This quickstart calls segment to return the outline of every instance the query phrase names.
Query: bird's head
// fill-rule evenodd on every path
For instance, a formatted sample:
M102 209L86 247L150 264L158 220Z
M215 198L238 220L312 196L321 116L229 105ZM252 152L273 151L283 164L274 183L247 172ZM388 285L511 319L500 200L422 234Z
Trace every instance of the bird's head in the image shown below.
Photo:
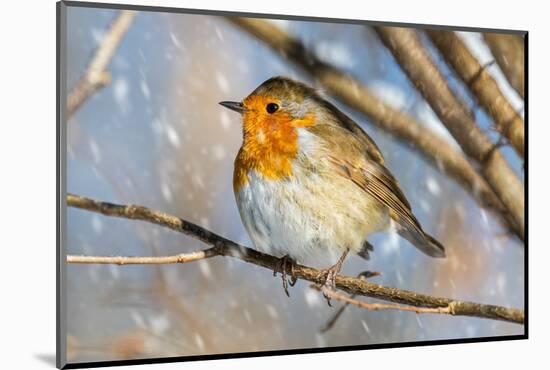
M262 84L240 102L232 102L226 101L219 103L223 106L241 114L243 123L243 143L235 163L234 185L237 190L247 181L247 173L252 169L260 173L266 178L275 180L286 178L293 173L294 162L304 142L301 138L312 138L307 134L307 130L322 120L323 100L313 89L302 83L283 77L273 77Z
M225 101L219 103L225 107L241 114L243 119L243 129L245 142L249 139L259 139L259 145L263 142L268 143L274 140L284 140L286 135L290 135L285 139L291 139L296 133L297 128L313 126L319 113L322 108L318 101L319 97L313 89L304 84L285 77L273 77L263 83L244 99L240 102Z

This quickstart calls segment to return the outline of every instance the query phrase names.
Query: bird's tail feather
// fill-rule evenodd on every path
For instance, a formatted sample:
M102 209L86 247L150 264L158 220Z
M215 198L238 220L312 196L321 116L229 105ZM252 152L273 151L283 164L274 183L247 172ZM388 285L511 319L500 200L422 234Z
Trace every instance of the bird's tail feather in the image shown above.
M441 243L431 236L423 231L412 230L398 225L397 230L398 234L409 241L412 244L421 251L429 256L437 258L446 258L445 249Z

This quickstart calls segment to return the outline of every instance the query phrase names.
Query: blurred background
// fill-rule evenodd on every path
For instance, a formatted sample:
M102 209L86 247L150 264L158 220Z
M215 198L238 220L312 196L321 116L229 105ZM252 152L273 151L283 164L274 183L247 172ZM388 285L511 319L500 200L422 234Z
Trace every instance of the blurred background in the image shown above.
M108 68L112 78L111 83L88 100L67 123L67 192L112 202L138 204L171 213L248 246L252 246L239 217L232 190L233 161L242 141L240 117L217 104L221 100L240 100L265 80L276 75L290 76L317 87L317 83L260 42L234 26L222 17L148 12L138 12ZM235 259L218 257L184 265L117 266L111 265L68 265L68 360L72 362L242 352L522 334L524 326L483 319L386 311L373 312L349 306L331 330L321 334L320 329L340 306L328 307L321 295L302 280L285 295L280 280L269 271ZM418 154L380 130L365 117L333 100L371 135L385 156L388 168L395 174L423 227L447 246L447 259L430 259L393 234L377 235L369 240L376 248L369 262L353 256L345 263L343 273L351 276L367 269L384 273L373 282L434 295L521 308L524 301L524 245L506 233L490 213L481 209L463 189L422 160ZM449 145L457 145L369 27L358 25L278 20L272 22L300 40L319 57L356 77L392 106L406 112L448 139ZM68 254L99 255L170 255L203 249L205 245L192 238L147 223L107 217L69 207L68 212ZM67 18L67 83L69 90L78 81L118 11L69 7ZM434 56L457 93L469 104L478 124L490 133L491 119L477 106L435 51ZM493 58L478 32L458 33L483 65ZM496 64L488 68L515 109L522 112L523 101L508 84ZM523 180L522 163L510 147L504 147L504 154Z

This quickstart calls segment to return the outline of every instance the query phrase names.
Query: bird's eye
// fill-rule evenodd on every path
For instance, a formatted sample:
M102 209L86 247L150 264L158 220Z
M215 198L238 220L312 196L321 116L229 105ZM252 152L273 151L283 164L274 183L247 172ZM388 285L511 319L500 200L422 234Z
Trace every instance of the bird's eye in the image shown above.
M271 114L277 111L279 107L276 103L268 103L266 107L266 111L270 114Z

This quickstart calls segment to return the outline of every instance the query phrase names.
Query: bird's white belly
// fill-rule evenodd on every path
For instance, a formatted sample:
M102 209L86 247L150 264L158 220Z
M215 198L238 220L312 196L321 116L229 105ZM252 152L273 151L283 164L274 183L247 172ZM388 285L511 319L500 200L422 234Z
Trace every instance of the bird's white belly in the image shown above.
M256 249L262 252L279 257L287 255L301 263L321 267L325 267L334 263L346 248L350 248L352 252L358 252L368 234L387 228L389 220L386 209L351 182L345 179L327 181L319 175L306 175L296 172L291 178L277 181L266 179L253 171L248 174L249 181L236 195L239 211L244 225Z

